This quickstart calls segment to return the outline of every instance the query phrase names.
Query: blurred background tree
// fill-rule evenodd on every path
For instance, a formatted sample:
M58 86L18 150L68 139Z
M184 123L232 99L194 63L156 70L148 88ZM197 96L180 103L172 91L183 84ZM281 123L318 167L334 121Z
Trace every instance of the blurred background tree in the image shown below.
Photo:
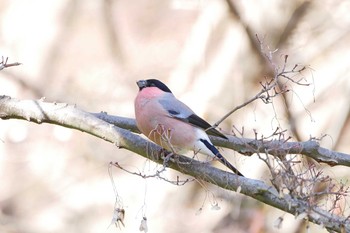
M257 34L274 54L274 64L283 66L283 55L289 55L289 65L302 64L312 67L304 76L313 84L307 88L295 86L285 98L276 99L270 107L259 101L237 112L219 126L229 134L234 126L239 129L244 127L245 136L254 138L254 129L261 135L270 135L278 127L286 129L296 142L326 135L321 142L322 146L339 151L350 151L348 142L350 81L349 77L350 1L282 1L221 1L217 0L199 1L189 0L153 1L86 1L78 0L68 1L12 0L0 2L0 55L9 56L11 60L21 62L22 66L0 71L0 94L23 99L39 99L44 96L49 101L66 102L91 112L105 111L114 115L133 117L133 100L138 90L134 81L153 77L165 81L178 97L209 122L214 123L228 111L255 95L261 87L259 83L272 73L273 67L268 63L255 36ZM85 134L53 125L36 125L20 121L0 121L0 232L117 232L114 227L108 227L112 218L115 197L107 170L109 161L117 161L127 167L148 172L155 170L153 164L138 156ZM122 232L136 232L144 214L148 219L148 228L153 232L304 232L306 228L302 220L243 196L209 186L202 187L195 182L179 187L154 179L144 180L114 169L115 183L126 210L125 227ZM269 176L265 165L256 156L245 157L231 151L222 151L248 177L268 180ZM350 169L324 166L325 172L339 180L347 181ZM323 232L321 226L310 225L312 231ZM275 226L281 216L284 220L279 229ZM169 176L175 176L179 173L168 171Z

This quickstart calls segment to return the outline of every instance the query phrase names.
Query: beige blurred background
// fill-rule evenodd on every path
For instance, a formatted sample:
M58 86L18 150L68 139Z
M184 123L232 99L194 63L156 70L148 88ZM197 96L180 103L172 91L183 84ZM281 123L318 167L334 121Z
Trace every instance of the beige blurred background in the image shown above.
M308 88L292 85L286 99L278 98L268 105L258 101L237 112L220 125L223 131L229 134L234 126L239 129L244 128L244 137L253 137L255 128L260 135L270 135L278 126L287 129L293 140L305 140L326 135L320 143L327 148L349 153L350 48L350 2L345 0L295 1L276 0L270 1L246 0L233 1L207 0L121 0L117 1L77 0L26 0L1 0L0 5L0 55L9 57L9 62L22 62L21 66L0 71L0 94L22 99L39 99L46 96L46 101L74 104L89 112L105 111L113 115L133 117L133 100L138 91L135 81L148 78L156 78L165 82L178 97L211 123L215 122L228 111L255 95L261 88L259 84L270 69L261 53L255 34L273 51L278 48L274 55L274 64L283 66L283 55L289 54L289 68L301 63L310 67L302 76L311 84ZM147 217L149 232L213 232L217 233L234 232L281 232L290 233L307 231L300 219L241 195L206 184L202 186L197 182L191 182L183 186L175 186L158 179L143 179L113 168L115 185L126 213L124 226L121 230L111 225L115 196L108 172L109 161L118 162L129 170L152 174L160 167L134 154L86 134L52 125L38 125L23 121L0 121L0 232L22 233L63 232L138 232L142 217ZM267 168L255 156L246 157L225 149L222 153L248 177L268 180ZM322 166L327 174L345 182L350 173L348 168ZM170 179L187 178L168 169L163 175ZM321 227L310 224L311 232L325 232ZM275 227L279 217L284 219L280 228Z

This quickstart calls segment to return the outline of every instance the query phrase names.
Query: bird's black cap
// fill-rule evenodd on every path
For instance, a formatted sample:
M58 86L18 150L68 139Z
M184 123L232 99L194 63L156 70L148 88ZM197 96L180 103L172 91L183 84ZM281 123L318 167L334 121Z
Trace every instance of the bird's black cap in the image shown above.
M156 79L149 79L147 80L141 80L137 81L137 84L139 88L139 90L142 90L143 88L150 87L156 87L160 89L165 92L172 93L170 89L163 83L160 81Z

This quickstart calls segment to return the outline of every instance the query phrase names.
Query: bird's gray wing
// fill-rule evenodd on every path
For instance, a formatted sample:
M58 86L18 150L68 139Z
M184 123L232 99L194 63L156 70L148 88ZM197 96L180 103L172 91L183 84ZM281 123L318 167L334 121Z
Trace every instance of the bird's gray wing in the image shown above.
M167 98L163 98L159 100L159 103L166 109L170 116L179 120L190 124L196 127L200 128L204 130L209 134L215 136L216 136L227 139L227 137L214 128L210 128L213 127L207 122L194 113L189 107L182 102L178 100L173 96L168 95Z

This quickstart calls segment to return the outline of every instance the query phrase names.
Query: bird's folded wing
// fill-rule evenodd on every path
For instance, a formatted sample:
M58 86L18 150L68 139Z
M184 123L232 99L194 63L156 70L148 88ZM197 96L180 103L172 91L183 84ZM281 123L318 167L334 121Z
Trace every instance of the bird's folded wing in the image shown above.
M175 101L175 97L172 96L174 99L169 98L163 99L162 98L159 102L167 111L170 117L172 117L184 122L188 123L194 126L202 129L206 131L207 134L227 139L227 137L214 128L210 128L213 127L207 122L194 113L189 107L180 101L177 100Z

